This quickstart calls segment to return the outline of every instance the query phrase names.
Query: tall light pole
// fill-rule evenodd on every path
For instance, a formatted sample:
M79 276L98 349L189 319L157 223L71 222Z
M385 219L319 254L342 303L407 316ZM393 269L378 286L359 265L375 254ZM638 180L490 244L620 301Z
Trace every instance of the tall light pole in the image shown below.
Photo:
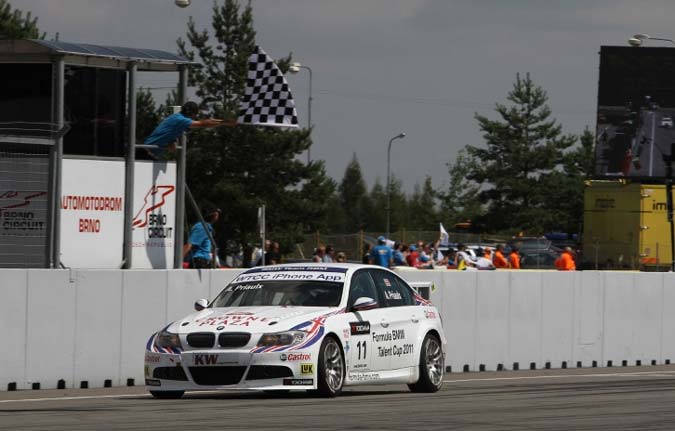
M642 45L644 40L649 40L666 41L671 43L675 46L675 41L668 38L652 37L646 34L635 34L634 36L628 39L628 42L631 46L638 47Z
M311 132L312 124L311 116L312 108L311 110L313 97L312 96L312 70L309 66L303 65L299 62L295 62L290 65L289 70L290 72L295 74L299 73L300 69L304 69L308 70L309 74L309 86L308 109L308 128ZM309 164L311 157L310 147L308 147L307 152L307 163Z
M387 165L386 188L386 196L387 200L386 207L386 238L389 239L390 229L390 191L391 187L390 180L390 159L391 147L394 140L403 138L407 135L402 132L389 140L387 154Z

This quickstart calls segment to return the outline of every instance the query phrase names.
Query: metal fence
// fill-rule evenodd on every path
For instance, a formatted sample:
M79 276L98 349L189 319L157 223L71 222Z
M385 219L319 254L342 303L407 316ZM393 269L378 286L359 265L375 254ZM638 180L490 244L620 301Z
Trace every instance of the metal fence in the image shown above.
M50 123L2 122L0 126L0 268L43 268L52 266L56 247L58 218L55 214L56 197L58 193L56 178L60 163L56 145L68 130L68 126L63 127Z
M49 147L33 145L12 146L0 144L0 268L35 268L46 267L48 262L49 176Z

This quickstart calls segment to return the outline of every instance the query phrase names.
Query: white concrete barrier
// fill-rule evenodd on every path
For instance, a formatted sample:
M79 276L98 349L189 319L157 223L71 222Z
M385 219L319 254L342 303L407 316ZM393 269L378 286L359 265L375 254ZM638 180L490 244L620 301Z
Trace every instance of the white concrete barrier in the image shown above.
M409 271L399 271L402 277L411 281L433 281L431 299L440 309L449 345L445 364L454 372L483 370L607 366L663 364L675 358L675 273L515 271ZM144 347L150 335L167 324L191 312L195 299L212 298L242 270L197 271L193 270L17 270L0 270L0 326L4 331L3 353L0 357L0 390L69 387L95 387L142 384Z

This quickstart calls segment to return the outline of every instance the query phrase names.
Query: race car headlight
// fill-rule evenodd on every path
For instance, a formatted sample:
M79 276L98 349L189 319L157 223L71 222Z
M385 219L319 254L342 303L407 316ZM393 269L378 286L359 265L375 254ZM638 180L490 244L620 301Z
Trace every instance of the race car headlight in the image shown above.
M301 343L306 337L306 333L302 331L286 331L288 332L269 333L263 334L258 342L258 346L268 346L289 345L293 345Z
M157 337L156 344L158 347L169 348L182 348L181 342L178 334L171 333L166 331L161 331Z

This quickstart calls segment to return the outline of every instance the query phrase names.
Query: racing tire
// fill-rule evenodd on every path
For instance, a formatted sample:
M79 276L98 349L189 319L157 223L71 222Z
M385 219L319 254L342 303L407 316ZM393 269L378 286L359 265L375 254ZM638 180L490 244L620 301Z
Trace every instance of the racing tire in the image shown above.
M342 349L338 341L332 335L324 338L320 348L318 363L318 377L316 394L323 397L335 397L341 394L346 372L344 356Z
M441 389L443 382L445 363L440 341L437 336L431 334L427 334L423 341L420 353L419 366L419 380L413 384L408 384L409 389L413 392L428 393L434 393Z
M185 391L149 391L151 395L155 398L162 399L178 399L182 397Z

